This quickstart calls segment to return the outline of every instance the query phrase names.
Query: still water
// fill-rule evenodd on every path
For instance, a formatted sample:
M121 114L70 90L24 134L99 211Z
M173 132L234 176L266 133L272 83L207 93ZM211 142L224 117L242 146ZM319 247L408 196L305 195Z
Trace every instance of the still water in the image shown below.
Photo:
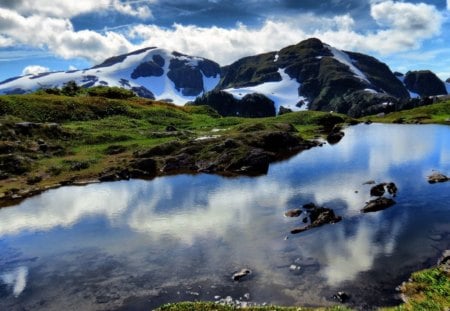
M344 291L352 295L349 304L360 309L398 303L395 287L413 271L434 264L441 251L450 247L450 183L429 185L425 177L435 170L450 174L450 127L431 125L378 125L348 127L344 139L338 144L315 148L271 166L268 175L254 178L244 177L230 179L212 175L183 175L158 178L151 181L135 180L56 189L27 200L17 206L0 209L0 310L148 310L162 303L184 300L216 300L227 296L257 303L312 306L333 304L331 297L336 291ZM292 236L289 231L301 224L301 218L285 218L284 212L310 202L332 208L344 221ZM371 214L361 214L360 210L370 198L368 180L395 182L399 189L395 207ZM242 268L250 268L253 273L241 282L232 282L231 275Z

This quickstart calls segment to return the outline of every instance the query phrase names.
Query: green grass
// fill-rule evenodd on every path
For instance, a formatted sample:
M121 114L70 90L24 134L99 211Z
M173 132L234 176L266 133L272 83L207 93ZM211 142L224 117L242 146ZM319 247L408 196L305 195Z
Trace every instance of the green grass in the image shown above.
M411 311L415 310L434 311L449 310L450 306L450 276L438 268L433 268L413 273L411 277L411 282L407 282L402 285L401 290L403 294L406 298L407 302L397 307L387 308L381 309L385 311Z
M400 120L403 123L418 123L418 122L426 124L450 124L450 101L444 101L436 104L425 106L420 107L409 110L405 110L388 114L382 117L372 116L362 118L362 120L371 120L375 122L386 123L399 123Z

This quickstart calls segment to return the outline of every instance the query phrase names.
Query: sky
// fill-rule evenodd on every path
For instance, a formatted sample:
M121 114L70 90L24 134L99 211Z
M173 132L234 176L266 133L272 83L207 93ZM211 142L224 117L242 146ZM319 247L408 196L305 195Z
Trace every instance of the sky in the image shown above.
M240 0L17 0L0 0L0 81L15 76L50 71L84 69L99 63L109 57L129 52L144 47L154 46L211 59L222 65L227 65L242 57L280 49L311 37L319 38L324 42L341 49L369 54L388 64L393 71L405 72L409 70L431 69L443 80L450 78L450 0L430 0L426 1L408 0L401 1L385 0Z

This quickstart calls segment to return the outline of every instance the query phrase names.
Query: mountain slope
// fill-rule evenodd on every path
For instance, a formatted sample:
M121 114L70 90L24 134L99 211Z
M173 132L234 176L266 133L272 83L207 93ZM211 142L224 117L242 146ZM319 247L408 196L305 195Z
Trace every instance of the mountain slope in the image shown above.
M199 95L214 88L220 80L220 68L217 63L203 58L189 56L179 53L156 48L148 48L107 59L102 63L90 69L64 72L45 73L38 75L30 75L9 79L0 83L0 94L10 94L27 93L42 88L60 87L65 83L72 80L76 81L78 85L85 87L101 85L110 86L117 86L132 90L139 96L148 98L169 101L181 105Z
M223 90L232 94L238 99L247 94L254 92L259 92L264 94L275 102L277 112L281 105L294 111L306 109L327 111L331 110L356 116L372 113L400 99L406 99L410 97L408 92L404 85L396 78L387 65L372 57L363 54L342 51L323 43L319 39L312 38L278 51L244 58L222 69L222 78L216 89Z

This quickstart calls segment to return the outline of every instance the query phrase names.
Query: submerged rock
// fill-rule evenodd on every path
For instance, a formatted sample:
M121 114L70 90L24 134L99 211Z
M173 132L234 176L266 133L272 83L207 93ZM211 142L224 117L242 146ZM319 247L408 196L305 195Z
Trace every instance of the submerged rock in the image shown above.
M350 298L350 296L346 293L342 291L340 291L336 293L332 298L340 302L340 303L344 303L348 301Z
M244 268L237 272L232 275L232 280L234 281L238 281L247 276L251 274L253 272L249 269Z
M430 184L437 183L446 182L450 179L447 176L441 173L437 172L436 172L429 176L428 177L428 181Z
M298 217L302 214L302 210L298 209L293 209L295 210L290 210L285 212L284 215L287 217Z
M342 220L342 216L336 216L333 209L328 208L316 206L308 211L309 215L310 224L306 226L296 228L290 231L293 234L295 234L303 232L313 228L319 227L326 224L333 224L338 222Z
M383 197L380 197L375 199L368 202L365 207L361 210L363 213L374 212L386 209L392 206L397 203L392 199Z

